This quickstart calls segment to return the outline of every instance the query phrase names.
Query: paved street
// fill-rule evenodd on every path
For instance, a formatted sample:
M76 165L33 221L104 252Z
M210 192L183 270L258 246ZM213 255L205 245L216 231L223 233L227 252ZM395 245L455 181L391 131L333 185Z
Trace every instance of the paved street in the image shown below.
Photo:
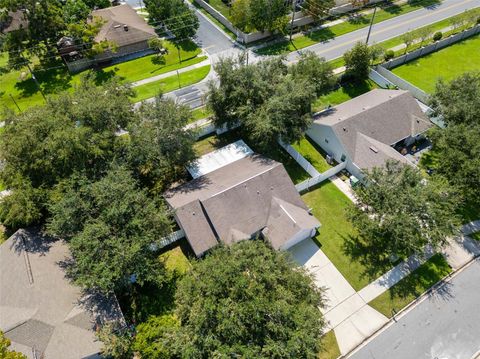
M415 307L356 353L348 358L354 359L443 359L470 359L480 348L480 314L478 309L480 301L480 259L478 259L458 275L438 293L433 295Z
M382 22L374 25L370 39L370 43L383 41L401 35L406 32L444 19L463 12L466 10L480 6L480 0L444 0L441 4L411 12ZM337 58L343 55L343 53L353 47L356 42L361 41L365 41L368 31L368 27L343 35L328 41L311 46L308 49L329 60ZM291 61L298 59L299 54L295 52L288 55L288 60Z

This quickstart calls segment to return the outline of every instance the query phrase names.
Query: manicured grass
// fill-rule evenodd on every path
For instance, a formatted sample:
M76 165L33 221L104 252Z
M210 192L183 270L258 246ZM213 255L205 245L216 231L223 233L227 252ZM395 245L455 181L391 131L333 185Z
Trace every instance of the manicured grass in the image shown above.
M189 260L186 255L182 249L182 246L176 244L176 246L161 254L159 258L164 264L167 269L171 271L175 271L179 274L184 274L190 269L191 265Z
M309 137L305 136L299 141L291 145L296 150L308 161L321 173L326 171L332 167L332 166L327 163L325 158L326 156L322 149L317 146Z
M161 92L165 93L194 84L204 79L208 75L211 65L203 66L196 69L180 73L179 76L175 75L153 82L143 85L135 87L136 95L132 100L135 102L141 101L155 96Z
M354 205L331 181L325 181L311 191L302 195L302 198L308 207L312 208L313 214L318 218L321 223L319 233L315 238L322 250L351 285L357 291L367 285L373 280L391 268L391 264L383 258L379 259L374 259L369 257L369 253L366 246L362 246L361 242L358 238L357 233L348 219L346 213Z
M403 308L420 296L432 286L453 271L445 259L441 254L436 254L421 266L384 293L369 303L373 308L390 318L394 312L398 312Z
M207 118L212 115L212 112L204 106L204 107L197 108L191 111L192 112L193 120L194 121L196 121L202 119Z
M480 232L475 232L477 233L473 233L469 235L472 238L478 241L480 241Z
M283 164L290 177L295 184L299 183L309 178L308 173L304 171L292 157L284 150L278 144L274 145L267 149L260 149L243 137L238 129L237 130L233 130L221 135L211 135L197 141L195 145L195 152L200 156L227 145L240 139L243 139L248 146L254 151Z
M312 106L315 111L319 111L325 109L329 105L334 106L349 100L373 89L378 87L372 80L367 80L359 83L352 83L346 84L339 88L327 94L321 96L314 102Z
M166 46L170 52L161 60L155 55L147 56L107 67L94 72L96 84L100 84L114 76L118 76L122 82L127 83L136 81L192 65L203 61L206 57L198 56L201 51L192 41L185 41L180 44L180 56L183 61L179 62L178 52L172 43L165 41ZM7 71L5 67L7 60L7 55L3 52L0 56L0 107L5 106L14 110L19 111L10 97L10 93L22 111L32 106L45 104L37 85L31 78L26 68L16 71ZM47 65L45 70L39 67L38 61L34 61L33 70L43 91L47 96L64 91L73 91L74 85L78 84L85 71L72 76L60 60ZM21 81L23 72L25 80Z
M218 11L225 17L228 19L230 15L230 7L221 0L207 0L206 2Z
M468 71L480 70L480 53L478 50L480 47L480 37L479 35L455 44L434 53L424 56L392 70L392 72L408 81L427 92L432 93L439 78L449 81Z
M336 359L341 355L340 350L333 330L331 330L325 334L322 338L321 340L322 346L322 350L319 354L318 359Z
M291 42L286 41L261 48L257 52L263 55L276 55L290 52L310 46L365 27L369 26L373 14L370 14L348 19L342 23L329 27L310 32L308 34L295 37ZM437 4L441 1L438 0L421 0L402 5L391 5L377 11L375 16L374 23L378 23L403 14L420 9L420 8Z

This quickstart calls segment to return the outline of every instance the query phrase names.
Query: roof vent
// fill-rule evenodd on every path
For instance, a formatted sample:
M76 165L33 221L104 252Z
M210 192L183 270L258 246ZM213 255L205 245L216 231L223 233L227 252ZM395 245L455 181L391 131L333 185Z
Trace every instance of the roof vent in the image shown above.
M121 27L121 25L114 25L114 28L117 29Z
M378 153L378 149L376 147L372 146L368 147L371 148L369 149L375 153Z
M343 131L346 132L347 132L347 130L344 126L343 128Z
M129 30L128 25L124 24L123 27L124 31L128 31Z

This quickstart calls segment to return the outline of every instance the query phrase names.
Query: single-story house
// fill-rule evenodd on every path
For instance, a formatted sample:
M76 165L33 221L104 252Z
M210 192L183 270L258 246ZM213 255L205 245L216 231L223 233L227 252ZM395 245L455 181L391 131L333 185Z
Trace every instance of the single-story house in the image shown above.
M165 194L166 200L174 211L176 220L183 231L195 254L199 257L220 243L229 244L242 240L261 236L277 250L285 250L302 241L315 235L320 223L310 212L298 193L288 174L282 164L247 150L244 143L241 141L234 146L219 150L217 157L214 152L209 155L210 161L201 158L193 173L200 175L189 182L169 190Z
M383 166L389 159L411 164L409 160L396 149L404 149L422 137L423 133L433 125L424 113L416 100L408 91L375 89L321 113L315 117L312 125L307 132L308 136L316 142L324 151L338 162L346 162L346 169L357 178L362 178L362 171Z
M119 305L114 295L108 297L94 292L85 292L70 282L65 274L64 265L70 258L67 246L63 241L46 238L39 230L19 230L5 242L0 245L0 328L11 342L11 349L23 353L29 358L59 359L102 358L99 354L103 344L96 338L95 331L103 323L112 322L124 327L125 322Z
M104 23L98 34L95 36L94 41L98 43L105 41L109 41L115 43L117 47L117 52L106 51L102 54L96 56L96 60L100 62L111 60L114 57L121 57L134 54L140 54L149 50L148 41L150 38L157 37L154 28L149 25L132 7L127 4L120 5L92 11L91 17L91 21L95 21L95 18L103 19Z

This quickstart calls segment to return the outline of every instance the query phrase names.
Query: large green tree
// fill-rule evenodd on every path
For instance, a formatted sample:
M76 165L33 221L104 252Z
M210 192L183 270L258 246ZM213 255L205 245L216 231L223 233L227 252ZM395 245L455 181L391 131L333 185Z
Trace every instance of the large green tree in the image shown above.
M384 167L376 168L366 173L365 180L365 185L359 187L356 192L360 205L352 207L350 217L361 237L368 242L369 246L380 254L386 253L395 256L408 256L414 253L422 253L424 248L428 245L434 248L438 248L444 245L449 236L455 234L460 223L455 214L458 203L457 196L442 182L424 179L419 170L411 166L389 160Z
M133 277L138 284L160 280L161 267L156 255L150 248L151 244L170 233L171 227L169 213L161 202L149 198L145 192L139 188L129 171L121 167L114 166L104 177L94 183L83 176L74 176L58 185L52 196L53 200L49 208L51 216L46 226L50 234L67 240L72 254L73 262L68 271L77 283L88 288L96 288L106 292L111 290L125 287Z
M434 172L445 178L451 185L460 190L465 201L478 205L480 202L480 124L473 125L461 124L452 124L443 129L439 129L432 133L431 137L433 144L433 151L438 154L440 159L435 162Z
M11 342L8 338L5 337L3 332L1 330L0 332L0 358L5 359L24 359L28 358L23 354L9 349Z
M303 2L302 7L304 11L307 15L311 16L317 21L325 18L329 16L329 10L335 6L335 1L331 0L308 0Z
M193 148L196 139L193 130L187 130L183 128L191 121L191 112L188 107L176 104L173 100L159 97L156 102L142 105L138 111L138 119L129 128L130 141L128 159L133 168L148 185L160 191L180 177L185 171L185 166L195 158L195 152Z
M182 0L144 0L146 9L149 14L149 21L153 24L157 26L162 23L166 26L168 30L172 32L178 40L182 40L194 36L199 26L199 21L194 11L188 7L188 5Z
M369 74L369 68L372 56L369 47L365 44L361 42L357 42L354 47L350 50L344 53L343 58L345 62L345 66L346 68L344 76L355 81L362 81L367 79Z
M13 193L12 197L0 203L0 219L4 224L29 225L39 219L49 192L54 185L76 172L83 172L90 178L97 178L102 175L116 155L119 139L115 132L122 128L126 128L136 115L129 101L130 90L116 82L107 83L102 87L96 86L92 81L85 79L75 90L74 94L66 93L50 99L45 106L32 108L20 114L10 113L6 114L4 131L0 135L0 159L3 163L0 174L0 179ZM29 189L24 193L14 193L25 189Z
M333 73L332 65L327 62L324 58L318 56L314 53L310 51L307 51L302 53L298 62L290 67L289 70L296 78L302 78L309 81L315 86L316 94L320 95L330 91L337 81Z
M292 142L298 140L311 123L311 104L315 96L315 79L304 75L307 71L299 70L291 74L282 58L269 59L253 64L247 64L244 56L237 59L228 58L220 60L216 65L215 69L219 77L219 85L212 82L209 85L208 106L214 111L214 123L218 126L229 125L227 126L243 125L244 133L260 145L265 147L276 141L280 137L287 142Z
M291 12L291 6L289 1L281 0L250 0L249 12L250 16L250 28L262 31L269 31L276 32L274 31L284 32L289 22L288 14Z
M188 358L241 357L248 358L316 358L320 349L320 340L325 324L319 309L323 306L322 293L315 285L311 277L303 267L297 267L286 252L275 251L260 240L238 242L231 246L216 249L204 259L193 264L193 268L179 281L176 296L176 314L180 322L174 345L179 352L179 357Z
M430 103L431 107L434 111L434 115L439 116L449 125L454 124L480 125L480 72L470 72L462 75L449 82L441 79L437 82L435 92L432 94Z

